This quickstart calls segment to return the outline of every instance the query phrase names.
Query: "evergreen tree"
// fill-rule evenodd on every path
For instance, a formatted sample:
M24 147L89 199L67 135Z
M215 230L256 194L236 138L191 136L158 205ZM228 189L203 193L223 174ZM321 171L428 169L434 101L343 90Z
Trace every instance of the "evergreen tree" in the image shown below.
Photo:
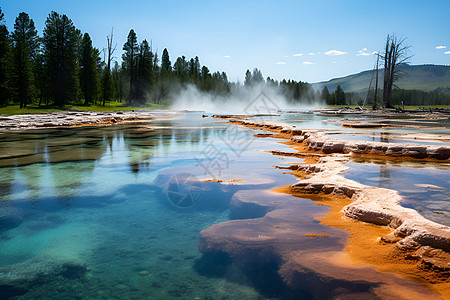
M150 92L151 87L153 83L154 75L154 56L152 51L146 39L140 45L139 49L138 62L136 88L136 99L140 104L144 104L146 100L146 94Z
M33 74L33 59L35 58L38 47L38 40L37 31L34 25L34 21L29 18L28 14L21 12L15 21L14 30L11 35L13 42L13 52L14 56L13 65L13 85L16 92L16 97L20 103L20 108L26 107L32 96Z
M252 79L252 83L254 84L258 84L264 82L264 79L262 74L261 71L256 68L253 70Z
M114 90L116 91L115 96L115 100L119 102L122 102L123 98L124 82L123 84L122 75L122 71L119 66L119 63L116 61L112 70L112 75L114 86Z
M85 33L82 40L81 50L80 69L80 85L83 94L86 106L88 103L93 101L96 96L98 92L97 78L96 61L95 53L92 45L92 41L88 33Z
M250 71L250 70L247 69L246 73L245 74L245 78L244 85L247 86L251 86L252 84L252 75Z
M78 90L77 71L77 62L79 38L80 33L74 26L72 21L65 15L61 15L53 11L49 15L46 21L43 36L43 47L47 77L50 78L50 88L54 102L57 106L62 106L68 101L72 101L76 100Z
M322 90L321 95L321 99L326 102L327 105L331 105L332 103L331 104L331 99L329 91L327 87L328 86L324 86L324 88Z
M113 82L111 73L107 66L103 69L102 80L102 94L101 96L103 101L101 105L105 106L106 102L112 100L114 95L113 94Z
M49 88L49 81L46 75L44 62L45 62L43 53L40 51L38 51L34 60L33 70L34 74L34 80L37 96L39 99L38 106L40 107L44 98L47 104L50 95Z
M161 61L161 69L164 71L170 71L171 69L171 62L169 56L169 54L167 49L166 47L163 51Z
M123 49L125 52L122 57L123 61L123 65L124 69L128 72L129 76L129 91L128 100L129 104L133 104L133 98L136 92L132 89L135 82L135 73L136 63L139 47L137 40L137 36L132 28L129 33L127 38L127 42L124 44Z
M193 71L195 80L198 80L200 77L201 67L198 56L196 56L194 60L194 66Z
M181 56L183 57L178 57L173 67L173 70L177 77L177 78L183 82L187 79L189 69L188 64L188 63L185 56Z
M334 93L334 97L335 101L333 104L342 105L348 104L346 102L346 97L345 93L342 89L340 85L338 85Z
M10 52L10 42L8 29L4 23L4 15L0 7L0 106L6 105L8 101L9 97L8 80L9 68L10 58L9 60Z

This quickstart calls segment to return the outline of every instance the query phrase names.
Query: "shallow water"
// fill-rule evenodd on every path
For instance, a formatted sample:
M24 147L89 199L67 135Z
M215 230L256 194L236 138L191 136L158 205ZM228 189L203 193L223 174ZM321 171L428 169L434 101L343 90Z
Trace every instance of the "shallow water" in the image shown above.
M389 136L392 134L385 132L366 132L367 135L360 134L354 135L335 133L327 134L331 137L346 140L367 141L372 142L397 143L415 144L422 145L441 145L450 146L450 142L430 141L426 141L410 139L405 139L393 138Z
M266 297L248 282L233 282L220 277L202 275L194 269L202 255L197 249L198 233L212 224L230 220L229 202L234 192L249 189L269 189L296 182L294 177L272 167L301 162L298 158L277 157L263 151L275 148L289 150L287 146L276 144L276 140L257 139L252 136L257 132L209 119L204 121L198 114L189 114L177 120L144 124L120 125L102 128L91 127L6 134L2 136L2 163L4 167L0 169L0 284L2 297L18 296L24 299L98 298L209 299ZM225 183L195 181L200 189L187 185L187 191L179 190L173 179L185 178L184 173L202 179L221 178ZM313 215L327 210L307 200L301 202L305 210ZM191 194L193 202L183 204L176 199L177 192ZM18 287L11 283L11 274L25 280L25 284ZM22 150L20 158L6 156L18 147ZM326 227L314 222L316 227Z
M230 209L229 202L235 192L268 190L296 182L295 177L273 167L303 162L300 158L274 156L266 151L273 150L292 151L274 138L254 138L254 134L263 132L228 124L224 121L201 117L199 113L189 113L173 120L103 127L87 127L63 129L50 129L0 134L0 296L24 299L144 299L286 299L283 285L266 283L277 276L272 266L263 265L250 269L233 266L233 272L223 266L229 264L226 257L205 257L198 251L197 246L200 231L214 224L238 218L255 218L259 216L235 216ZM306 233L318 232L331 237L323 241L308 238L302 233L299 238L303 248L318 256L322 251L319 245L326 244L326 250L341 251L347 239L347 232L322 225L315 218L326 213L329 208L315 205L312 201L282 194L276 196L277 201L291 202ZM301 128L342 128L335 123L325 122L326 117L302 114ZM376 170L356 164L351 167L359 179L375 175ZM341 285L350 293L360 293L359 287L341 281ZM429 169L414 169L416 179L432 173ZM315 280L320 290L326 288L329 281ZM222 183L200 181L213 178L222 179ZM379 286L379 282L366 283L368 288ZM303 298L312 298L312 293L301 294ZM448 216L448 207L440 210ZM448 182L438 183L448 189ZM445 178L440 172L435 178ZM312 273L307 278L316 278Z
M404 198L401 204L402 206L415 209L426 218L444 225L450 226L450 198L449 194L450 186L450 166L439 169L427 167L425 164L416 168L380 162L379 164L361 164L351 163L346 165L351 168L344 173L344 177L354 180L366 185L397 190Z

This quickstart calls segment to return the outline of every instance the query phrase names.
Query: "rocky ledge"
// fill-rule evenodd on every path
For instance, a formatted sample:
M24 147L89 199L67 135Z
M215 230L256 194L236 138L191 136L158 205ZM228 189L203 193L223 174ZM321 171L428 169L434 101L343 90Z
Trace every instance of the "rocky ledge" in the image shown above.
M57 112L45 114L27 114L7 116L5 115L0 115L0 130L4 131L15 130L20 130L41 128L62 127L67 127L87 125L104 125L124 122L152 120L157 115L166 115L171 113L166 112L148 111L127 111L105 112Z
M427 145L393 144L378 142L346 141L328 137L323 133L316 130L301 130L294 127L281 125L271 122L265 122L237 119L230 119L230 122L252 127L262 128L279 132L291 136L291 140L298 143L304 143L312 150L316 151L320 150L325 154L333 154L320 158L317 164L292 166L289 168L309 173L309 178L302 180L291 186L293 192L336 194L342 194L350 198L354 201L344 208L343 212L348 217L379 225L387 225L396 230L381 239L387 242L396 242L399 248L410 249L426 246L437 248L450 253L450 227L427 220L415 210L400 206L402 198L397 191L367 186L342 177L340 173L347 169L345 165L351 153L373 154L388 156L408 156L414 158L430 158L440 160L448 160L450 156L450 147L444 146ZM450 271L450 261L446 266Z
M448 160L450 157L450 146L440 145L425 145L401 143L371 142L366 141L344 140L330 137L318 130L302 130L295 127L271 122L264 122L241 119L230 119L229 121L236 124L276 131L285 134L292 135L291 140L295 142L305 142L311 150L317 151L321 151L326 154L337 153L342 153L365 154L380 156L401 157L408 157L421 159L426 158L441 160Z
M322 151L316 164L291 165L289 169L301 172L303 179L289 187L289 192L295 195L320 194L347 198L351 201L341 210L345 217L386 227L386 233L379 237L378 243L395 244L396 248L405 258L418 262L415 266L421 270L434 270L441 283L447 284L444 294L448 296L448 280L450 273L450 228L426 219L414 210L400 206L402 198L395 190L367 186L341 176L352 153L374 154L386 156L405 156L415 158L427 158L437 160L449 160L450 148L445 146L397 144L374 142L347 141L331 138L316 130L304 130L271 122L263 122L241 119L229 119L231 123L239 124L253 128L259 128L279 133L281 137L290 138L293 142L304 143L310 151ZM308 251L308 243L303 242L305 230L297 212L297 203L290 201L280 202L267 200L267 194L243 192L239 192L232 198L232 214L238 218L247 217L257 219L235 220L214 225L202 231L200 235L199 250L205 253L218 252L225 253L233 258L250 264L255 261L266 263L275 262L278 274L286 285L295 290L304 290L306 286L317 297L331 297L318 286L314 286L314 282L328 282L333 293L333 286L338 282L356 283L357 280L377 281L378 276L372 277L371 272L336 262L344 258L336 258L339 252L320 243L319 251L315 254ZM401 284L400 290L404 290L408 284L396 282L397 276L388 289L392 293ZM376 296L387 296L381 290ZM411 298L426 295L420 292ZM410 299L412 294L400 296ZM381 276L391 276L386 273Z

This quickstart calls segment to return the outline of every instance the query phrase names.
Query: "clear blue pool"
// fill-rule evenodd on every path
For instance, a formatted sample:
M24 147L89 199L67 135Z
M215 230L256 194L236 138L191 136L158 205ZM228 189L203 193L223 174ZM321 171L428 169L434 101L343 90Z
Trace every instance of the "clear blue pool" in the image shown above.
M204 260L197 246L200 231L214 224L232 220L229 203L233 193L242 190L267 190L296 182L296 178L275 167L302 162L299 158L273 156L268 150L293 151L273 138L255 138L256 131L214 119L201 117L202 113L187 113L172 120L98 127L32 130L21 132L0 133L0 298L31 299L286 299L282 285L275 288L261 280L261 275L274 270L258 268L253 272L245 269L246 278L215 270L222 261L212 261L205 272ZM431 176L429 182L449 188L448 171L434 171L427 169L403 170L398 174L392 169L390 180L370 181L379 171L375 167L355 164L346 176L358 178L364 183L378 185L392 182L391 188L407 189L402 184L412 178ZM311 200L295 198L301 212L298 217L310 231L336 236L327 247L341 252L348 233L321 224L315 219L328 211L328 207L315 205ZM325 122L325 117L303 114L295 117L299 128L312 128L343 129L336 123ZM434 197L426 207L431 207L433 201L448 201L438 197L449 197L445 190L427 196ZM350 294L362 292L349 284L342 281ZM292 195L277 196L277 201L292 200ZM420 208L413 198L404 204ZM440 210L443 217L448 217L448 206ZM213 178L220 179L222 183L202 181ZM315 252L313 239L307 250ZM326 289L327 281L316 283ZM301 297L313 298L309 291ZM369 288L379 283L365 283Z

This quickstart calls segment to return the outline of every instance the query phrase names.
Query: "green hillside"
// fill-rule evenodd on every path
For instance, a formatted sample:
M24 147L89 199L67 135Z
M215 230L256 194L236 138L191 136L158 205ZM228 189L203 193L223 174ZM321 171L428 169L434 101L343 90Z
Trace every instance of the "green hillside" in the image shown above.
M413 66L409 65L403 65L399 68L405 72L405 76L396 83L397 86L402 89L412 90L413 89L425 91L432 91L437 89L441 89L450 91L450 66L438 65L417 65ZM351 75L322 82L312 84L315 89L322 89L325 85L330 91L334 91L337 85L341 85L342 89L346 92L362 92L367 91L372 75L376 71L370 70L372 71L364 71L360 73ZM380 76L379 80L380 88L382 85L382 78L383 70L380 70Z

